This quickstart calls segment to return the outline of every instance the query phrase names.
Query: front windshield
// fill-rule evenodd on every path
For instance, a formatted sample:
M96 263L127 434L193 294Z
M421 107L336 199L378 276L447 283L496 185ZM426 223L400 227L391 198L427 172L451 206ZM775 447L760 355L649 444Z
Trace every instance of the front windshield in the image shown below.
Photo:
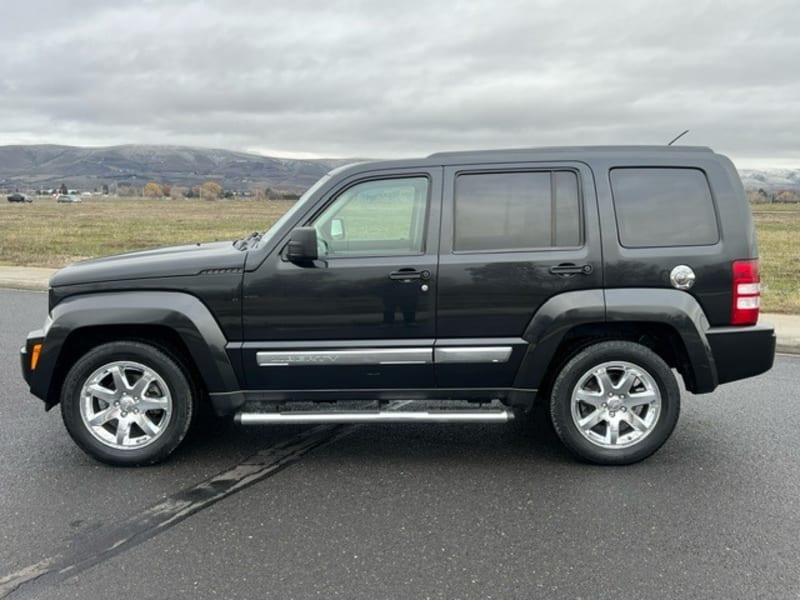
M285 223L293 219L305 204L307 199L325 184L331 178L332 174L328 173L321 178L298 199L293 206L268 229L261 238L264 242L282 228Z

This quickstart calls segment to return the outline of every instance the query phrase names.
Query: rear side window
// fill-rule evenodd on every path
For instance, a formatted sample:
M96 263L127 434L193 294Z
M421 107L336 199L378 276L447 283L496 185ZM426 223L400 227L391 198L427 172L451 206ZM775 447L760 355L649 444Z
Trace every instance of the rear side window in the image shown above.
M539 171L533 172L479 173L458 175L455 184L455 211L454 252L468 252L514 250L555 247L575 247L581 244L581 214L577 175L570 171Z
M711 245L719 241L719 235L716 214L707 179L701 170L686 168L619 168L611 170L610 177L620 243L625 247L638 248L673 246Z

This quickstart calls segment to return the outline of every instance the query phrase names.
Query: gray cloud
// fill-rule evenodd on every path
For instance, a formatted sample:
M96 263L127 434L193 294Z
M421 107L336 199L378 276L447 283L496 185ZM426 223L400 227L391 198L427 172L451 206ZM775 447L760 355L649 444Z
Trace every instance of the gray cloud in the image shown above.
M800 83L795 64L800 53L800 18L795 2L670 1L645 3L552 1L396 2L238 1L188 1L132 2L33 0L8 6L0 28L5 44L0 64L0 143L69 143L74 144L161 143L227 147L281 155L358 156L404 156L458 148L564 144L663 143L686 127L692 130L685 142L715 147L745 164L800 161Z

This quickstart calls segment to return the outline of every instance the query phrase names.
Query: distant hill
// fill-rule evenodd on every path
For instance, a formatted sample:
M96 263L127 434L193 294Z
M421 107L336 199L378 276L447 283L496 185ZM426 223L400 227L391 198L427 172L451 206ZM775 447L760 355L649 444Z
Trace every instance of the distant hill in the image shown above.
M0 145L0 189L15 189L55 188L64 183L71 189L92 190L106 184L142 186L149 181L184 186L196 185L212 179L228 189L241 190L267 188L297 191L306 189L331 169L355 160L330 159L304 160L268 157L229 150L174 146L132 145L105 147L80 147L53 145Z
M149 181L189 187L212 179L230 190L255 190L269 187L277 190L304 191L329 170L358 159L324 159L310 160L269 157L227 150L177 146L129 145L106 147L79 147L55 145L0 145L0 190L52 188L65 184L71 189L90 190L113 184L140 187ZM784 190L800 191L800 169L744 169L739 171L746 188L772 193Z
M761 170L743 169L738 170L745 188L755 190L762 189L766 192L772 193L787 190L791 190L800 192L800 169L780 169L774 168Z

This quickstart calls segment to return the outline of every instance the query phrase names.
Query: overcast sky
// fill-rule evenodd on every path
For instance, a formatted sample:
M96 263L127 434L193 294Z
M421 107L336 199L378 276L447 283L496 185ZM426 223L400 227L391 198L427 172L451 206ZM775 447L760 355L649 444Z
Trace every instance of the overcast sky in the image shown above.
M685 144L708 145L731 156L739 166L800 166L800 8L796 0L751 2L687 0L660 1L503 1L371 0L346 2L293 0L128 1L124 0L2 0L0 71L0 144L21 143L108 145L127 143L182 144L250 151L276 156L399 157L450 149L584 144L665 143L686 128Z

